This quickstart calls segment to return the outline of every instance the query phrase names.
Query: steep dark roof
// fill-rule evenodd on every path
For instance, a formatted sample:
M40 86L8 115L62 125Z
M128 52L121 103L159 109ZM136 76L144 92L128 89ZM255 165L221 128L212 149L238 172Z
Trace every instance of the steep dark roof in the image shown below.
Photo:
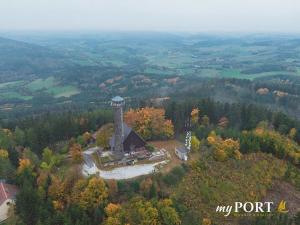
M131 128L125 123L123 123L124 138L123 141L124 142L130 133L132 130L133 132L132 128ZM115 137L113 133L112 137L111 137L109 142L110 146L114 146L115 142Z

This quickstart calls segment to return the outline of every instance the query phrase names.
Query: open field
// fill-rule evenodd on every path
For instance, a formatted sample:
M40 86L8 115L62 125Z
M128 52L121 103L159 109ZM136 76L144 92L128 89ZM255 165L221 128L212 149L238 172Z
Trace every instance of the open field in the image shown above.
M32 91L37 91L44 90L48 93L56 98L63 97L69 97L76 94L80 93L80 92L76 87L69 85L60 85L57 81L56 82L54 77L49 77L46 79L37 79L33 81L27 85L28 89Z
M48 89L47 92L48 93L52 95L56 98L65 97L67 98L80 93L80 90L73 86L68 85L66 86L55 86Z
M0 89L9 88L11 88L19 85L23 83L23 81L14 81L12 82L0 83Z
M251 97L251 103L259 103L285 111L293 115L300 115L296 104L299 98L297 87L300 76L300 52L298 36L288 36L248 35L234 36L199 34L195 35L181 34L149 33L145 34L129 33L114 33L106 34L98 33L81 36L74 34L74 38L64 34L45 36L37 38L33 36L18 38L14 41L14 36L0 39L0 104L10 104L13 112L16 108L22 110L23 105L29 105L33 110L44 107L53 107L65 102L67 97L70 103L80 106L93 105L101 106L114 95L119 95L135 99L165 97L173 94L182 95L178 92L189 90L199 97L204 98L210 97L222 101L248 101ZM276 91L287 92L289 100L283 99L277 100L275 95L257 96L255 88L262 85L270 88L270 93ZM283 77L292 82L277 85L280 81L276 77ZM267 77L271 80L264 79L265 84L261 84L260 80Z
M27 88L31 91L36 91L46 89L55 85L55 81L53 77L50 77L46 79L37 79L31 82L27 85Z
M58 82L54 77L49 77L45 79L36 79L30 82L24 80L16 81L12 82L0 83L0 97L4 99L17 99L26 101L30 100L39 93L47 93L55 98L65 97L68 98L72 96L80 93L80 91L77 87L70 85L63 85Z
M28 96L21 94L17 92L12 91L8 91L8 92L1 93L0 91L0 98L7 99L19 99L27 101L27 100L31 100L33 98L32 96Z

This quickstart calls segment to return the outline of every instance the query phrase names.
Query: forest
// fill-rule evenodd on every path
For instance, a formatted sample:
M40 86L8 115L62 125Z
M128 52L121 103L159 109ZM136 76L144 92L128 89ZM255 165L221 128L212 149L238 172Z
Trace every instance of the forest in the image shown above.
M8 33L0 33L0 111L1 118L11 118L51 111L90 108L107 107L109 99L115 95L121 95L127 98L128 107L133 107L144 98L158 98L182 95L187 91L193 96L205 98L210 97L223 102L250 102L267 106L273 110L279 110L299 119L299 76L300 66L298 45L300 41L299 37L295 35L286 36L282 35L244 35L240 36L204 34L195 35L147 32L143 33L87 33L83 35L70 33L54 33L50 35L34 33Z
M12 33L0 33L0 77L0 180L16 185L19 189L14 206L10 206L9 219L3 223L9 225L220 225L225 223L233 225L300 225L299 199L300 189L300 65L299 36L293 35L227 35L168 33L101 33L77 34L55 33L51 35ZM109 101L116 94L125 98L124 121L149 143L156 141L185 143L186 131L191 131L191 150L188 161L181 161L169 170L162 169L150 174L127 180L106 180L96 175L85 177L82 173L83 152L93 143L109 150L108 139L112 132L113 113ZM236 200L246 202L287 200L289 214L275 212L269 215L247 217L237 213L226 218L215 211L218 204L230 204ZM154 147L150 144L146 145L151 152ZM92 137L97 131L96 140Z
M176 167L168 173L159 173L127 181L103 180L97 177L85 179L79 173L80 158L76 152L82 152L91 133L113 120L110 110L100 110L78 113L52 113L2 124L0 140L1 152L1 177L19 186L21 190L17 196L16 207L12 212L8 224L133 224L158 224L167 225L187 224L221 224L223 218L213 212L212 208L218 201L229 202L236 198L255 201L264 197L269 189L279 181L290 183L296 192L300 190L300 147L300 122L282 113L274 112L259 106L243 104L233 104L216 102L210 99L184 101L173 101L165 104L161 110L166 111L166 116L174 125L174 134L179 140L183 138L185 120L190 117L192 122L192 150L195 154L193 160ZM279 224L298 224L300 216L294 213L294 217L278 214L271 217L254 218L230 218L231 223L256 224L268 224L271 220ZM126 115L128 122L132 117L132 113L147 113L143 111L128 111ZM235 182L245 174L244 183ZM154 116L150 108L142 108ZM151 105L151 101L144 102L140 105ZM258 176L258 171L269 171ZM149 138L157 139L154 132ZM223 172L221 180L217 171ZM151 134L151 130L143 134ZM193 189L186 190L187 186Z

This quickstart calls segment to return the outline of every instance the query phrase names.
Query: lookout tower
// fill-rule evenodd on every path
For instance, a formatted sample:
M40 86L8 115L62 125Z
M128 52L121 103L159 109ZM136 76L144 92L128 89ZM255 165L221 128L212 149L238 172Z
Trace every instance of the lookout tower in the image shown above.
M114 148L113 150L117 153L122 154L124 150L123 147L124 132L123 117L123 106L125 105L125 101L122 97L118 96L117 96L113 98L112 97L111 103L112 109L113 107L114 121Z

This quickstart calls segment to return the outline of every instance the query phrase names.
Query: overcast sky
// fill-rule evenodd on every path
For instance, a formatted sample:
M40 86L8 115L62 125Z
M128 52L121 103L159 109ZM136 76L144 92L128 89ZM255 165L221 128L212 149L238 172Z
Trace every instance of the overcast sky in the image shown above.
M275 32L291 32L300 33L300 0L0 0L0 30L14 30L16 29L29 30L140 30L173 31L193 31L197 32L210 31Z

